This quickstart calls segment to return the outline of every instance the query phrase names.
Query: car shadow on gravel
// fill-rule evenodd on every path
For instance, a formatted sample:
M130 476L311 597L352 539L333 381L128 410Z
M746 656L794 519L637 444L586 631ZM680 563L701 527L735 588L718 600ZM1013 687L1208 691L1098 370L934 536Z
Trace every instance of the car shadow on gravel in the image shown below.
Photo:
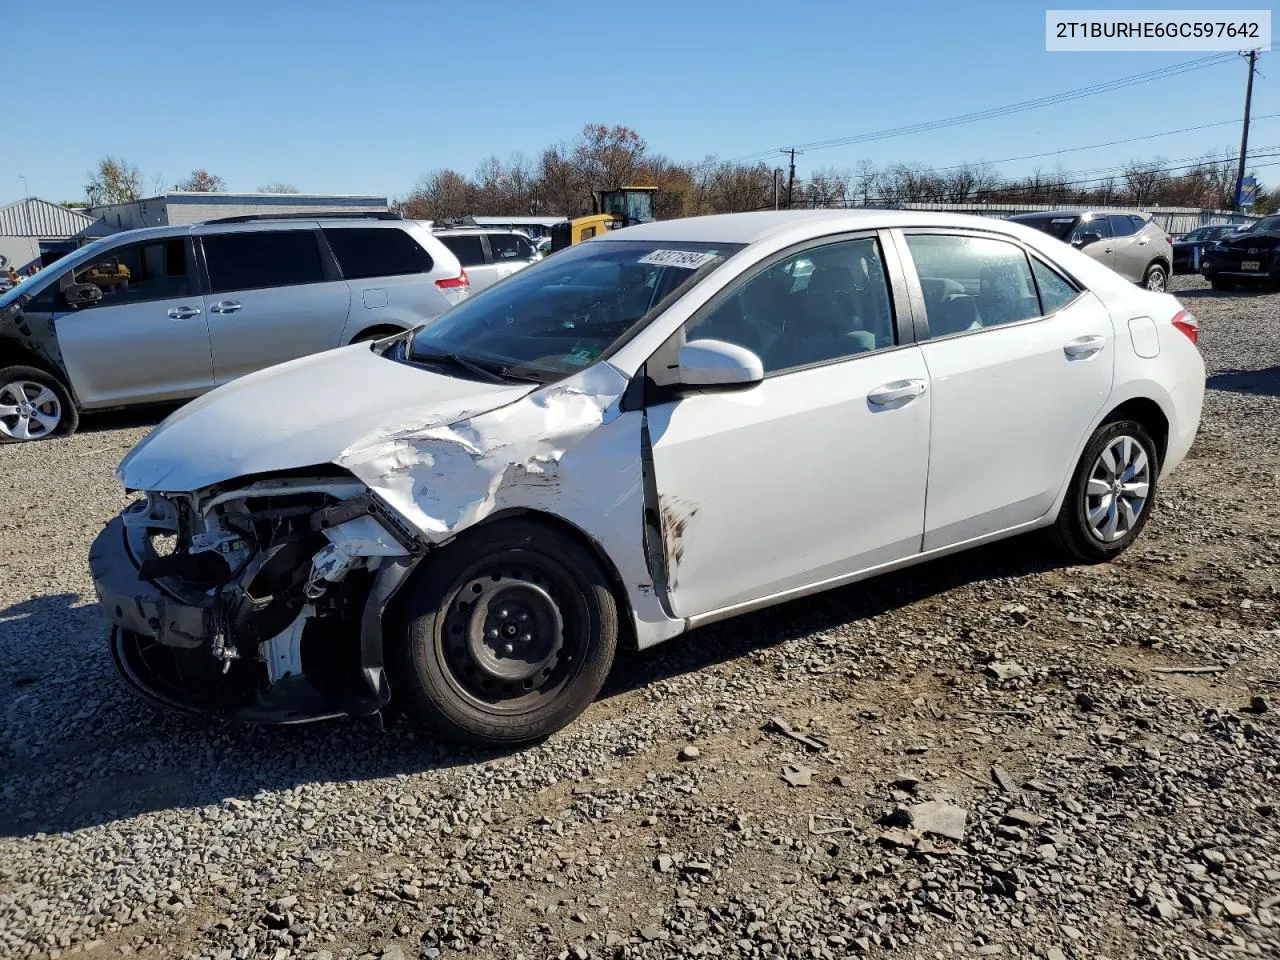
M180 715L152 708L133 693L116 674L107 649L106 630L96 603L83 603L74 593L36 597L0 610L0 824L0 838L75 831L162 810L197 807L313 784L339 785L478 764L512 751L447 748L421 737L400 719L390 719L385 733L372 720L340 720L293 726L269 727ZM435 795L448 795L448 784L426 785Z
M1019 577L1060 569L1070 564L1038 535L1028 534L792 601L693 631L647 652L621 651L602 697L615 696L671 676L692 672L785 642L901 608L977 581L1008 577Z
M457 749L420 737L400 720L392 720L384 733L371 721L349 720L285 727L265 727L177 715L151 708L136 697L114 673L96 603L82 604L74 594L31 598L0 612L0 698L5 722L0 731L0 837L74 831L158 811L205 806L310 784L360 782L479 764L513 751ZM658 680L692 672L822 630L906 606L976 580L1030 575L1062 565L1032 537L1022 537L803 599L698 630L647 653L621 652L602 697L614 697ZM448 783L431 783L423 788L448 795ZM49 650L59 650L63 660L50 662Z
M1197 299L1201 298L1224 299L1250 299L1274 294L1276 291L1261 287L1250 288L1246 287L1230 291L1218 291L1207 286L1199 288L1169 291L1178 299Z
M1208 389L1218 390L1262 396L1280 397L1280 365L1258 370L1228 370L1213 374L1207 378L1206 385Z

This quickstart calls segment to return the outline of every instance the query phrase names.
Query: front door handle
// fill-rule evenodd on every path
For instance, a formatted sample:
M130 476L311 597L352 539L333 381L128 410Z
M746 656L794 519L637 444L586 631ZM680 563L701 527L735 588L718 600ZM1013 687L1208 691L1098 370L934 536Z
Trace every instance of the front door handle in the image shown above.
M175 320L184 320L197 316L201 313L200 309L187 306L181 306L168 309L168 318Z
M1070 358L1085 358L1095 355L1104 348L1106 341L1105 337L1097 335L1087 335L1072 340L1064 344L1064 352Z
M220 314L231 314L241 309L242 305L240 302L232 300L223 300L214 304L209 308L211 313Z
M917 379L911 379L887 383L875 389L868 394L867 398L870 403L879 406L886 406L901 400L910 400L923 394L926 389L926 381Z

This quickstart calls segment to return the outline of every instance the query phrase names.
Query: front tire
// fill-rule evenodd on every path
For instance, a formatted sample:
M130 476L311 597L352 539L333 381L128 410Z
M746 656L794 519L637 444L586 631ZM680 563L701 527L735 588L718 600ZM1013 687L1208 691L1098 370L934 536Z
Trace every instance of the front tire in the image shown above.
M78 425L78 413L67 388L56 378L40 369L26 366L11 366L0 370L0 443L27 443L73 433Z
M1147 267L1143 280L1143 286L1149 291L1161 293L1166 292L1168 284L1168 274L1166 268L1160 262L1154 262Z
M1086 447L1077 465L1054 528L1055 537L1061 547L1075 559L1088 563L1098 563L1110 560L1127 548L1141 532L1149 517L1157 486L1159 464L1156 444L1144 426L1136 421L1124 419L1107 422L1100 426Z
M410 587L406 635L389 656L393 696L411 719L449 741L490 746L511 746L538 741L571 723L594 699L607 679L619 638L618 611L608 577L592 553L572 537L550 525L526 520L496 522L467 534L428 559Z

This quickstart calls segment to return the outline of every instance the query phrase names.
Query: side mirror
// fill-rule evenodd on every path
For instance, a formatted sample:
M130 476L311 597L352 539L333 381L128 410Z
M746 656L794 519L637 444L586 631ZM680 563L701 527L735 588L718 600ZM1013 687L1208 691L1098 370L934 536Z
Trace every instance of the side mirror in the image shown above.
M93 283L72 283L63 290L64 299L69 307L76 308L93 304L99 302L103 297L103 291Z
M1084 232L1077 237L1074 245L1082 247L1102 240L1102 235L1097 232Z
M677 361L680 385L695 387L723 387L746 386L761 382L764 376L762 359L746 347L714 339L696 339L686 343L679 349Z

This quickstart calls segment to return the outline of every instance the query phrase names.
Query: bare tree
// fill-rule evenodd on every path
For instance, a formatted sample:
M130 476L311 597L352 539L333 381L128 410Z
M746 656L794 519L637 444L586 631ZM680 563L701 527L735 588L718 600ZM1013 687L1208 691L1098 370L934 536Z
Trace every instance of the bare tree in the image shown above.
M225 182L221 177L211 173L202 168L194 170L185 180L180 181L174 185L173 190L187 192L220 192L225 191Z
M468 209L473 200L473 188L467 178L455 171L446 169L434 172L421 178L409 195L397 204L401 213L408 218L433 220L467 215L473 211Z
M299 193L297 186L279 181L274 181L258 188L258 192L265 193L288 194L295 194Z
M615 189L632 184L641 169L646 150L646 141L634 130L622 125L587 124L582 130L570 156L578 180L590 190L602 190Z
M117 157L107 156L100 161L96 168L88 173L89 181L85 188L86 195L91 205L115 204L135 201L141 198L142 182L142 174L137 166Z

